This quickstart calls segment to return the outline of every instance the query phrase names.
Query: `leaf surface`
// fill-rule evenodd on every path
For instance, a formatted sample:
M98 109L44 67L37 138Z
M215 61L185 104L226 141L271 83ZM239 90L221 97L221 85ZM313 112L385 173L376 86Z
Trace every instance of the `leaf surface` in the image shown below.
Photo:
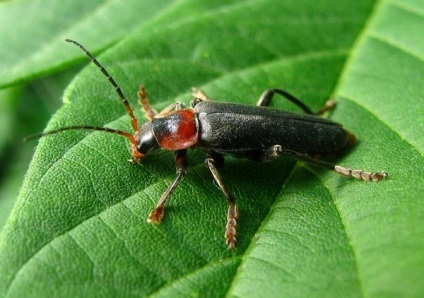
M169 7L160 17L138 27L99 57L127 95L139 118L143 120L135 95L141 82L146 86L151 104L159 110L178 99L188 104L191 86L199 87L215 100L254 104L263 90L272 87L280 87L300 97L315 111L332 95L339 103L330 117L355 133L359 141L353 150L337 162L355 168L389 171L390 179L376 184L346 179L333 173L283 158L264 165L229 157L220 171L228 188L235 194L239 207L238 248L228 252L223 239L227 202L203 164L204 154L195 149L189 152L189 172L167 205L166 217L160 225L147 224L145 219L175 175L172 153L157 151L137 165L129 165L126 139L98 132L68 132L41 139L14 209L0 237L0 293L10 297L33 296L198 296L275 297L294 296L417 296L424 291L420 281L424 269L422 205L419 198L423 191L422 110L423 47L416 44L417 26L424 28L421 5L412 1L365 1L347 2L321 1L319 5L306 1L246 1L217 6L206 4L195 5L191 14L186 11L195 2L183 1ZM65 90L63 107L54 115L47 129L79 124L106 126L130 131L130 121L112 88L94 65L88 65ZM291 110L295 108L276 97L273 106ZM78 49L63 45L69 51L78 53Z
M140 1L132 0L124 2L113 0L109 1L101 0L74 1L40 0L22 0L20 1L5 1L0 4L0 17L1 27L0 42L4 45L0 49L0 87L7 86L32 79L43 74L48 74L63 68L76 61L76 57L81 57L80 53L63 46L63 39L68 38L78 38L81 42L85 41L96 40L93 51L97 51L116 41L135 28L160 14L171 1L154 1L150 0Z

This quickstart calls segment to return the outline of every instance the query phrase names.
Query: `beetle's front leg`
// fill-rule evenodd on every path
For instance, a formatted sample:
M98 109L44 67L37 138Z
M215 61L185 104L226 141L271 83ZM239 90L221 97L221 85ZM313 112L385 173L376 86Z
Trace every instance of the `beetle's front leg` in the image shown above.
M168 199L181 181L186 172L188 167L188 163L186 157L187 150L187 149L174 151L174 155L176 164L176 171L177 175L173 182L163 194L157 204L155 208L149 215L147 221L151 223L160 223L164 216L164 212L165 204Z
M141 106L145 113L145 117L150 120L151 120L158 114L156 110L151 107L148 101L147 94L143 85L141 85L139 90L138 92L139 102Z
M214 179L223 193L226 197L228 201L229 205L227 215L227 220L225 236L227 245L229 249L233 249L235 246L237 241L236 236L236 230L237 224L238 212L234 196L229 191L224 184L220 175L215 165L216 161L213 156L210 156L205 159L205 164L209 169Z

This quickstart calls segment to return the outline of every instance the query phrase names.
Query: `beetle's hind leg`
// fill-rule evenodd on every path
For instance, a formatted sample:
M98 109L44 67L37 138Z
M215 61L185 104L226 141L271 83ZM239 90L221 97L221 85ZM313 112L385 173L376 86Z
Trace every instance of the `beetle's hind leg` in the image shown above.
M281 154L294 158L298 160L304 161L314 165L326 168L334 171L340 175L370 182L377 182L389 176L385 171L374 172L370 172L362 170L353 170L349 168L339 165L334 164L326 161L314 158L306 154L301 153L291 150L282 148Z
M227 220L225 236L227 245L229 249L233 249L235 246L237 241L236 236L236 232L238 213L237 206L235 201L235 197L231 193L225 186L221 177L215 165L218 161L214 156L208 156L205 160L205 164L209 169L214 179L223 193L226 197L228 201L229 205L227 215Z
M282 146L280 145L274 145L261 150L260 150L250 153L247 157L252 160L261 162L265 162L273 160L278 157L282 154Z
M331 110L335 107L335 103L334 99L329 99L326 103L322 108L315 112L314 112L299 99L287 92L281 89L273 88L275 89L268 89L263 92L258 101L256 105L261 106L267 107L270 105L271 101L276 93L282 96L297 106L301 109L307 114L317 115L321 115L327 111Z
M317 111L313 113L315 114L313 115L321 115L328 111L329 111L333 110L336 105L336 101L332 98L330 98L330 99L326 101L325 105Z
M370 172L362 170L353 170L349 168L331 163L326 161L314 158L306 154L300 153L293 150L285 149L280 145L275 145L268 147L261 151L255 152L247 157L260 162L269 161L274 159L281 155L284 155L299 160L304 161L311 164L322 167L332 170L339 174L343 176L350 177L366 181L370 181L377 182L388 176L387 172L382 171L376 172Z

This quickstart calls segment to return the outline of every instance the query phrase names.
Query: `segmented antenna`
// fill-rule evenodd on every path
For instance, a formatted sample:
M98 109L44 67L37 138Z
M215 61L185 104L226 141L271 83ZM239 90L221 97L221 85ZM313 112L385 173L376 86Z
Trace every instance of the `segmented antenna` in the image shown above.
M122 91L113 78L94 56L83 46L79 43L73 40L69 39L65 39L65 41L72 43L79 47L86 55L100 70L103 74L108 80L114 88L120 98L126 109L128 114L131 118L131 123L134 131L137 132L138 130L138 123L130 106L128 101L124 96ZM125 137L130 140L131 143L136 146L137 142L134 136L130 133L120 130L104 127L91 126L83 125L75 125L61 128L37 134L24 138L24 141L27 141L45 136L59 133L64 131L73 130L88 130L101 131L120 135Z
M133 142L134 138L132 134L127 132L115 129L113 129L105 127L89 126L85 125L78 125L74 126L70 126L61 128L58 129L32 135L23 139L24 142L35 139L45 136L59 133L64 131L71 130L88 130L101 131L116 134L121 135L129 139Z
M77 42L73 40L69 39L65 39L66 42L69 42L74 44L80 48L86 55L100 70L103 74L108 80L114 88L124 105L131 119L132 126L135 132L139 129L138 125L138 121L134 115L133 111L130 106L128 101L125 97L121 89L110 74L108 72L100 63L84 46Z

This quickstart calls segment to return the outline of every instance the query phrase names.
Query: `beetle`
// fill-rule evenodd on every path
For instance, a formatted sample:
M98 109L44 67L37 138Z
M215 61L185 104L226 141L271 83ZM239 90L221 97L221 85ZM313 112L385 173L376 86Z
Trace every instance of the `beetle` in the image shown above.
M155 111L149 104L147 94L142 85L138 93L139 101L149 121L140 126L127 99L116 82L108 72L86 48L74 40L65 40L79 47L107 78L116 91L130 116L133 133L111 128L83 125L69 126L31 136L26 140L54 134L69 130L91 130L107 132L123 136L131 142L131 163L137 163L140 159L158 149L171 150L174 155L176 167L176 177L161 197L156 206L148 216L148 222L159 223L164 218L165 204L187 171L188 165L186 156L188 148L198 148L206 153L205 164L210 171L215 181L228 201L228 206L225 236L227 246L231 249L237 245L237 224L238 212L235 198L225 185L217 168L223 165L225 154L262 162L272 160L282 155L332 170L341 175L376 182L388 176L385 171L373 172L352 169L326 161L325 158L340 156L355 143L355 136L336 122L320 117L324 113L334 108L335 100L329 100L324 107L314 113L296 97L281 89L268 89L260 97L256 106L211 101L201 90L193 89L193 98L188 109L180 102L173 103L160 112ZM276 93L298 106L305 113L294 113L268 107Z

